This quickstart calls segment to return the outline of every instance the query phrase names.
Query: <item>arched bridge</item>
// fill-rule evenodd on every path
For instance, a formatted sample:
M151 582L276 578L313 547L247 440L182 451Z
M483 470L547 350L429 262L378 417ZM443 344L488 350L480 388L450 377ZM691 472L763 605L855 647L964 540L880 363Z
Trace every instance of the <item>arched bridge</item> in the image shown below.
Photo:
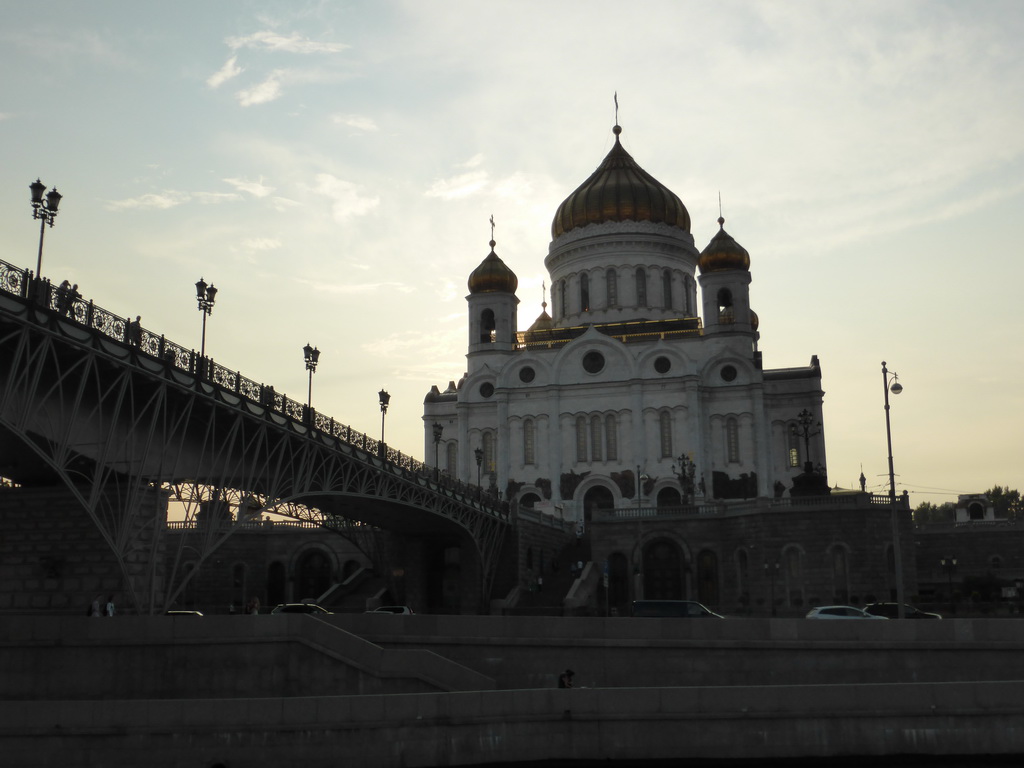
M161 609L156 573L147 573L147 551L155 551L168 498L205 526L204 557L230 533L228 509L240 519L266 511L315 522L362 540L365 548L373 549L371 532L384 529L415 537L443 537L473 544L481 601L486 599L510 516L508 505L474 487L457 481L273 390L84 299L75 293L0 260L0 476L25 486L63 484L81 504L117 557L138 609ZM368 554L381 566L387 556L378 547Z

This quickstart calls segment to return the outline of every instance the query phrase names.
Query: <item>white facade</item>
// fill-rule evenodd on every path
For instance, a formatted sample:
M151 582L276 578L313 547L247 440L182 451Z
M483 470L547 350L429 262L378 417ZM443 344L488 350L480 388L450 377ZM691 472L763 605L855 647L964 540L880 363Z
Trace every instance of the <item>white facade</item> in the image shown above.
M768 497L787 491L807 463L825 468L821 376L816 357L804 368L762 370L757 317L750 308L750 256L722 229L701 253L689 231L689 216L679 198L641 169L621 146L616 125L616 144L597 171L558 208L545 265L550 275L552 314L545 312L526 330L517 329L516 277L492 250L469 278L467 371L457 385L430 389L424 406L425 454L432 462L436 446L439 466L464 481L490 486L504 496L571 519L584 520L594 507L651 507L718 499ZM684 457L696 466L692 490L681 473ZM440 445L435 446L433 424L443 426ZM635 478L640 475L642 488L638 498Z

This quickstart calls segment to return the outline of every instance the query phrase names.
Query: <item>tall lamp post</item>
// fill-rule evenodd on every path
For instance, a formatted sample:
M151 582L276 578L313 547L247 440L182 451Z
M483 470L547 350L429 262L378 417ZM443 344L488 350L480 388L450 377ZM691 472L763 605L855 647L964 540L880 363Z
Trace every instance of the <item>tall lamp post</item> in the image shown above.
M688 505L692 503L695 487L694 483L695 475L695 464L686 454L682 454L676 459L679 463L679 476L681 487L683 491L683 501L684 505ZM675 466L672 470L675 471Z
M443 431L443 425L438 422L434 422L432 426L432 431L435 448L435 479L439 478L440 471L439 464L439 446Z
M36 278L40 279L41 265L45 228L48 224L52 229L62 195L54 188L45 195L45 201L43 194L47 187L37 178L36 182L30 184L31 198L31 203L33 211L33 219L41 220L36 272Z
M903 391L903 387L898 381L898 376L887 369L886 362L882 361L884 405L888 454L889 496L891 514L897 608L897 618L905 619L904 591L902 565L902 559L899 536L898 508L895 487L895 478L893 461L890 414L889 394L898 395Z
M311 395L313 375L317 367L320 354L318 348L312 346L307 343L303 348L305 365L306 370L309 372L309 380L307 402L307 410L311 410Z
M940 561L942 567L947 575L947 579L949 595L949 608L951 614L955 612L952 585L952 579L953 575L956 571L957 565L957 561L956 557L943 557Z
M477 485L480 489L481 481L481 471L484 454L483 449L478 447L474 450L474 454L477 467Z
M203 314L200 358L205 358L205 343L206 319L212 312L218 290L213 284L208 285L202 277L195 285L198 308Z
M797 415L798 428L796 424L791 425L791 431L795 436L803 438L805 450L804 454L805 458L804 466L805 472L809 473L813 471L813 466L809 446L809 440L811 436L818 434L817 432L811 432L813 426L821 427L820 421L816 426L815 424L815 417L810 411L805 408Z
M382 459L386 456L385 439L385 418L391 397L389 393L382 389L378 392L379 398L379 403L382 415L381 419L381 441L379 450Z

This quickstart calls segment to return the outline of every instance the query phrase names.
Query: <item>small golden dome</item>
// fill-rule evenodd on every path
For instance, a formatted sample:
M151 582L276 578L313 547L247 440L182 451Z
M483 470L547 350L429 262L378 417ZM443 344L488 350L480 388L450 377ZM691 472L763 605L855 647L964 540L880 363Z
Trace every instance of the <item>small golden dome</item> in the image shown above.
M720 216L718 220L721 229L711 240L708 245L702 252L698 263L701 273L729 270L749 270L750 262L749 253L724 230L724 218Z
M618 141L622 128L617 125L613 128L615 144L596 171L562 202L555 215L552 225L552 240L571 230L591 224L612 221L646 221L668 224L690 232L690 217L680 198L640 167Z
M752 331L757 331L759 327L759 319L756 313L751 309L750 312L750 323Z
M494 249L496 242L492 239L490 243L491 251L480 264L471 274L468 281L468 287L471 294L493 292L515 293L518 286L518 279L514 272L497 256Z
M553 320L550 315L546 312L546 304L545 302L543 311L528 329L528 332L533 332L545 330L551 330L554 326Z

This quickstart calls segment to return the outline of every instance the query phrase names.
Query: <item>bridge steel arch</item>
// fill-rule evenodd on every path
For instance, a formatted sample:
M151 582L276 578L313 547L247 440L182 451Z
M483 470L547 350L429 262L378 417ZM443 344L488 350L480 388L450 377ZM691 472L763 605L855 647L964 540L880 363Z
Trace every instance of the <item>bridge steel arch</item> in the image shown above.
M0 461L1 473L24 485L59 482L77 499L117 558L131 600L139 612L159 611L175 597L171 587L164 588L154 570L166 518L166 500L182 502L201 533L200 560L208 556L232 532L224 509L236 506L239 519L266 511L316 523L353 539L380 568L384 557L377 531L387 530L413 537L444 537L470 543L479 561L480 608L486 604L504 537L511 524L509 506L477 488L453 480L376 441L244 377L77 297L67 298L48 282L0 261Z

